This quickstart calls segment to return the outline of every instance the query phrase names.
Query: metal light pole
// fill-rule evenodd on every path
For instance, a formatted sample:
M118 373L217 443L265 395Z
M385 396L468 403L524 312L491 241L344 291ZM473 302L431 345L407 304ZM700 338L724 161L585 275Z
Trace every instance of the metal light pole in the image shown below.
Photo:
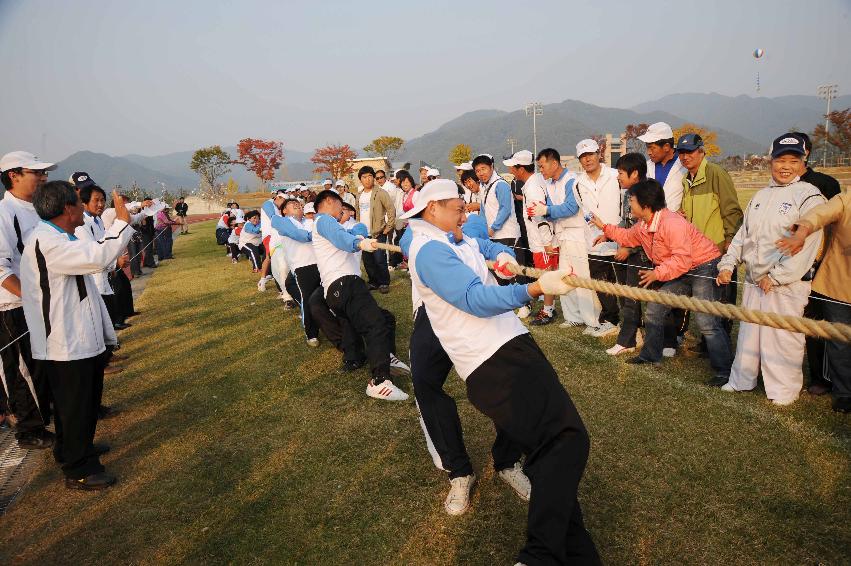
M533 125L533 145L535 158L537 156L537 143L536 120L537 117L542 115L543 111L542 104L539 102L530 102L525 105L525 109L526 115L532 117Z
M511 150L511 154L512 156L515 152L515 145L517 142L517 140L511 137L506 138L506 142L509 146L510 145Z
M835 98L838 90L838 85L834 84L832 85L820 85L818 88L818 96L825 99L827 104L827 110L825 118L825 144L823 160L823 167L826 167L826 161L828 149L829 120L831 99Z

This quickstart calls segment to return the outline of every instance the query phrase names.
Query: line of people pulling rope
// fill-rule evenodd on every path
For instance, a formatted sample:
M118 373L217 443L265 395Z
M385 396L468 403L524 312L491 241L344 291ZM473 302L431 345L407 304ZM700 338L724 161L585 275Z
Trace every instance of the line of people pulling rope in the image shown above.
M460 175L465 190L427 168L423 185L405 193L400 220L408 223L399 240L410 273L414 323L410 346L411 377L426 444L436 466L449 474L450 490L444 505L449 514L465 513L476 477L464 444L455 401L442 389L452 366L465 382L470 403L493 420L497 431L492 452L496 473L530 504L526 544L517 556L520 563L595 563L600 559L583 523L576 492L588 454L588 436L577 411L553 369L519 317L539 298L545 302L537 322L553 316L554 297L561 297L567 327L583 324L598 336L605 320L588 314L601 299L572 287L564 279L596 258L611 272L624 260L634 284L714 300L729 286L738 265L745 264L744 303L752 308L801 316L808 299L814 263L823 242L819 229L832 221L841 225L824 258L824 265L843 263L820 273L832 306L849 307L835 280L836 271L847 272L847 214L842 196L827 200L816 187L801 181L807 149L804 139L794 133L781 136L772 143L772 181L742 212L734 192L719 194L714 179L723 175L702 158L702 139L690 133L674 143L664 138L670 128L651 126L664 150L676 150L676 161L661 164L684 169L670 197L667 180L650 179L643 155L627 154L618 161L617 172L600 170L598 149L592 140L584 140L576 151L586 172L578 178L566 172L556 149L541 150L536 159L540 174L535 174L532 153L520 150L504 163L523 184L523 208L534 264L548 270L536 282L511 282L517 267L519 226L510 227L513 209L511 186L494 172L491 156L477 156ZM334 190L325 189L313 198L314 219L304 219L302 202L281 190L263 205L260 222L263 241L272 243L272 261L282 254L295 285L308 345L321 327L348 358L347 341L363 342L372 376L366 394L379 399L404 400L408 396L390 380L390 362L395 356L395 320L377 304L361 274L361 252L369 278L373 274L366 261L388 237L397 217L384 215L377 231L351 218L359 211ZM761 371L768 397L778 406L794 402L801 388L804 339L800 334L743 322L734 358L728 326L714 315L695 315L714 376L708 384L730 391L752 390ZM664 358L666 321L671 308L650 302L643 315L646 332L643 348L629 363L653 364ZM849 344L831 342L827 357L836 393L847 391L847 369L841 366ZM627 331L622 349L634 348L642 316L639 303L609 306L624 318ZM373 196L375 171L367 166L357 172L369 204L359 214L375 227L372 207L384 198ZM614 215L592 200L610 180L618 183ZM602 253L608 240L617 243L613 254ZM406 172L395 173L401 184L412 184ZM486 261L495 261L492 274ZM591 192L581 190L589 180Z

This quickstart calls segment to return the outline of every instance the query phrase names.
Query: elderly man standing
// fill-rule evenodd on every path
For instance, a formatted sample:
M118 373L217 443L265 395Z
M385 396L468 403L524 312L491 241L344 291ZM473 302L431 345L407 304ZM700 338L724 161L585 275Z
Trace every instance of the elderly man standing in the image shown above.
M92 490L107 488L115 482L115 477L106 473L99 459L99 451L93 444L97 418L96 385L104 370L107 346L118 343L105 305L92 275L112 265L123 252L133 232L129 225L130 217L122 197L116 192L112 193L117 217L102 241L83 241L73 236L76 228L83 225L83 206L72 185L62 180L48 183L36 190L32 204L42 221L34 228L26 243L21 262L21 284L28 292L23 294L23 308L29 329L33 357L37 362L37 373L49 381L55 412L56 440L53 454L64 472L66 488Z

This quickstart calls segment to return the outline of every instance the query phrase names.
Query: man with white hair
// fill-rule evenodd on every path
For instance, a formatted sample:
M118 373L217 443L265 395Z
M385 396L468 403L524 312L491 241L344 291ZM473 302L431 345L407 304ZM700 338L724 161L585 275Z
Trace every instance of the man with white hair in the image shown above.
M498 286L490 276L479 242L460 233L464 217L464 201L458 194L456 184L447 180L435 180L422 190L415 206L405 216L423 219L415 227L409 258L412 283L428 314L434 333L466 386L468 397L472 404L522 447L527 456L524 469L531 483L526 544L516 558L520 563L598 563L599 559L593 542L583 525L577 490L588 457L589 439L582 420L554 370L527 330L512 311L540 294L561 295L571 291L564 279L569 271L546 272L541 279L531 284ZM510 257L497 259L497 268L513 261Z

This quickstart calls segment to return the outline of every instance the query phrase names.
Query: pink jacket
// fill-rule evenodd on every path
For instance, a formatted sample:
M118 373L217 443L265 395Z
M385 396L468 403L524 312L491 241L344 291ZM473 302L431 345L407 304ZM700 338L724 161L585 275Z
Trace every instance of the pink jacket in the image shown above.
M639 222L627 229L608 224L602 229L606 237L625 247L634 247L641 245L649 259L653 262L658 280L665 281L676 279L697 266L719 257L720 253L717 245L679 214L666 208L655 213L649 224L645 222Z

